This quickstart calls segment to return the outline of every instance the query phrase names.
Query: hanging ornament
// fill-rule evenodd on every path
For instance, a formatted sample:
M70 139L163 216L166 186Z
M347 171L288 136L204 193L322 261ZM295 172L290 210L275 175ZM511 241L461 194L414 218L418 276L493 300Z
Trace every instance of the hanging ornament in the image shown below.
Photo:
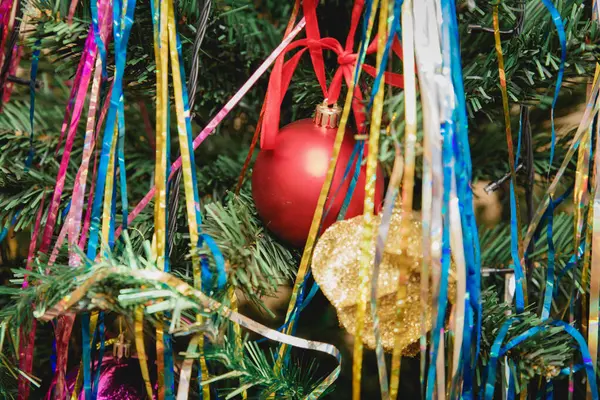
M137 400L147 398L144 380L140 369L140 365L137 358L124 358L120 359L116 357L106 356L103 360L101 368L97 391L97 400L111 400L115 399L126 400ZM70 371L67 377L67 385L69 393L72 393L77 379L77 369ZM84 399L84 392L81 391L79 398Z
M295 246L302 247L306 241L321 189L324 182L331 156L342 108L335 105L329 108L325 102L317 106L314 119L299 120L284 127L277 133L273 150L262 150L257 157L252 176L252 192L258 213L267 227L282 239ZM350 179L343 180L344 168L350 160L355 143L353 131L347 130L341 149L328 200L325 207L329 212L324 218L322 226L324 230L335 222L350 185ZM362 214L364 200L365 172L363 166L345 216L349 218ZM382 200L383 186L383 175L381 167L378 167L375 200L377 211Z
M404 355L415 356L420 349L414 344L421 336L421 326L420 276L422 257L422 231L420 219L415 215L411 215L409 223L402 224L402 213L396 210L391 218L388 236L380 268L377 290L379 323L383 347L387 352L394 348L396 320L400 320L399 328L400 346ZM363 228L363 215L344 221L337 222L326 231L318 241L313 255L312 272L315 280L325 295L336 309L340 323L348 332L354 333L356 324L356 309L360 292L359 265L360 242ZM370 313L366 313L362 342L370 348L375 348L375 338L373 332L373 321ZM406 296L402 304L397 305L398 281L402 272L405 283ZM427 330L431 330L431 298L429 298L426 312ZM449 280L449 292L453 293L455 289L454 278ZM382 216L375 216L375 224L379 225ZM375 243L372 244L372 254L375 255Z

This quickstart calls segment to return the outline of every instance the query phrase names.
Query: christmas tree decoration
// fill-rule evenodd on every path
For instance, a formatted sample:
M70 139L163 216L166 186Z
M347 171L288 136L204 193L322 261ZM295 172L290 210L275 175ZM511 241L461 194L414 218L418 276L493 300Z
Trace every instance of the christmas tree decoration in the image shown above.
M393 213L380 267L377 289L377 310L382 337L382 343L386 351L391 352L395 347L396 334L400 338L396 345L406 355L414 356L419 347L409 346L419 340L421 333L421 322L420 277L422 258L421 240L422 234L421 222L418 214L408 213L408 220L404 221L402 211L398 210ZM356 311L360 286L359 271L359 251L364 227L364 215L344 221L336 222L321 237L316 245L313 257L312 272L315 279L324 294L336 309L340 323L352 335L356 327ZM363 342L371 349L375 348L375 338L373 334L373 318L367 312L363 330ZM428 306L426 316L428 322L427 330L431 329L431 294L427 300ZM452 278L449 282L449 293L455 292L455 282ZM402 304L397 303L398 290L404 290ZM372 241L371 252L375 255L375 240ZM381 216L376 216L374 223L378 224L381 220ZM404 284L398 289L399 282ZM398 332L395 331L398 320Z
M0 399L25 400L36 398L185 400L189 398L344 399L424 399L565 398L598 400L600 272L600 70L598 65L599 11L596 0L486 1L423 0L287 1L229 0L68 0L38 1L0 0L0 277ZM487 192L473 193L488 182L499 202L496 220L476 213ZM106 334L119 319L119 336ZM125 320L132 331L125 337ZM419 354L420 360L401 360Z
M373 292L377 290L377 284L369 285L373 279L369 270L374 257L371 252L371 243L375 236L374 194L375 190L374 181L379 153L379 141L382 123L384 98L384 80L376 79L372 88L369 102L371 106L368 146L368 155L366 161L366 171L363 227L359 244L358 281L358 294L355 312L355 317L352 374L352 396L353 400L361 399L363 362L363 347L364 327L367 321L367 309L369 289ZM387 41L388 22L389 6L388 0L382 0L380 6L377 27L378 31L376 65L378 77L384 71L387 62L384 58ZM379 380L382 391L382 396L387 397L387 373L380 351L378 361ZM376 309L377 303L371 303L371 316L377 321L378 314ZM380 342L381 338L377 334L376 341ZM376 11L374 8L372 12L374 16ZM376 293L370 297L377 297ZM375 322L373 326L379 328Z
M2 0L0 3L0 110L2 110L3 105L9 101L13 88L17 70L22 54L22 49L18 41L20 32L20 27L23 17L23 6L20 2L11 0Z
M100 366L96 366L100 371L99 383L97 389L96 400L137 400L147 398L144 379L140 370L140 366L139 361L135 358L120 359L110 356L105 356ZM73 394L78 370L72 370L67 377L67 386L69 394ZM82 392L77 399L85 399Z
M255 163L252 176L252 193L256 207L266 227L285 241L297 247L302 247L306 241L321 189L323 185L332 151L342 109L335 105L329 108L325 102L316 107L314 118L297 121L281 129L277 136L274 149L260 151ZM324 230L335 222L343 204L350 186L350 179L344 180L344 168L337 168L332 183L332 190L325 206L329 212L323 220L322 225ZM364 187L365 174L363 165L355 189L345 215L348 219L363 213ZM355 142L352 132L347 128L338 159L339 165L345 166L351 161ZM383 193L383 171L379 165L377 177L375 201L378 212L380 207Z

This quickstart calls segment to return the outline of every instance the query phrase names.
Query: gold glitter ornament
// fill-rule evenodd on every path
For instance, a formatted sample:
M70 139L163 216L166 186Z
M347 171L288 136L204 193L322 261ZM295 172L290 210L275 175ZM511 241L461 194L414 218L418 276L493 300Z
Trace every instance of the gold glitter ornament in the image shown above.
M412 346L420 337L421 310L420 291L420 278L422 255L422 231L420 219L416 213L410 214L409 222L403 225L401 211L396 211L392 216L387 240L380 268L377 291L377 310L380 321L380 328L382 343L386 351L393 350L395 339L396 317L402 322L399 326L401 339L400 344L404 355L413 356L418 353L418 346ZM320 238L314 251L312 271L315 280L325 295L336 309L340 323L349 332L354 332L356 311L359 293L359 262L360 244L363 222L363 215L348 220L336 222ZM362 342L370 348L376 348L371 311L366 313ZM402 304L396 305L398 282L401 270L407 273L405 283L406 293ZM451 272L449 280L449 299L454 299L455 283ZM427 330L431 330L431 296L428 300L427 315ZM376 227L381 221L381 215L375 217ZM375 240L372 246L372 260L375 253Z

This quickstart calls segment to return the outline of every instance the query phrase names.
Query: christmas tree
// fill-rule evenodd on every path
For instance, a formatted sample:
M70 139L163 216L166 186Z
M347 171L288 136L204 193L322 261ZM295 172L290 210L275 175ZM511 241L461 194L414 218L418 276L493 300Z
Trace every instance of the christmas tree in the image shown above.
M49 398L207 398L475 398L597 398L600 250L600 173L597 3L585 0L328 0L167 0L144 2L116 0L0 0L0 263L4 285L0 289L0 398Z

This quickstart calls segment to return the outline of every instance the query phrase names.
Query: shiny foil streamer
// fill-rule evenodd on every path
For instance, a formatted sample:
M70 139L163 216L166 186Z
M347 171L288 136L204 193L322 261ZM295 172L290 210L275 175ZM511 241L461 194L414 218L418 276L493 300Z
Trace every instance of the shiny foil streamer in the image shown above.
M596 145L594 154L595 160L595 167L593 187L594 194L592 211L590 210L593 214L591 248L590 294L589 306L588 329L588 343L592 364L597 371L598 361L598 338L600 306L600 202L600 126L596 123ZM597 76L600 69L597 65Z
M506 136L509 158L509 163L511 179L510 199L511 213L511 255L514 263L516 290L516 307L518 312L521 312L527 304L527 283L522 270L523 260L524 256L523 249L528 247L523 245L521 235L522 230L521 227L519 203L516 198L515 191L517 185L515 167L515 158L512 137L509 105L504 64L503 50L501 44L498 5L493 5L493 20L495 45L498 61L499 76L502 98Z
M154 31L154 51L157 68L156 73L156 88L157 92L156 101L155 177L156 197L154 213L154 231L152 243L153 252L158 266L161 270L165 269L167 227L167 217L166 213L167 207L167 148L169 102L168 93L168 33L167 24L169 1L157 1L151 0ZM158 399L163 400L165 395L164 378L165 374L164 355L164 337L161 329L157 329L156 336ZM149 377L144 370L144 379L149 381ZM196 264L194 270L198 269Z
M53 306L47 310L38 318L43 321L49 321L67 312L84 298L92 286L115 274L122 274L153 283L159 287L166 285L176 290L183 296L195 298L202 307L218 314L243 327L272 340L296 347L322 352L336 358L338 365L305 399L310 400L318 399L337 378L340 372L341 354L334 345L299 338L285 334L269 328L245 316L233 311L228 307L211 298L174 276L158 270L135 269L120 267L112 267L97 270L72 292L60 300ZM143 325L136 325L136 329L142 329Z
M455 154L453 143L458 140L455 136L458 124L455 124L457 109L455 90L453 83L453 69L459 67L453 59L453 46L458 45L452 40L454 34L450 20L454 20L455 16L447 1L441 1L441 12L449 17L441 20L440 30L442 34L442 40L443 76L446 82L443 87L446 91L440 91L442 98L444 121L443 133L444 163L444 182L446 197L444 205L448 208L448 214L445 218L445 227L448 232L449 244L456 267L457 288L453 313L453 323L450 328L450 338L448 352L452 354L448 379L452 382L451 391L455 392L459 373L462 368L461 353L465 330L465 315L467 294L467 272L463 239L463 231L457 187L457 164L461 162L460 154ZM449 265L449 255L445 254L445 265L443 265L443 272L447 277ZM440 292L447 284L447 278L441 285ZM440 318L442 312L438 312L438 324L443 322ZM447 302L447 293L443 301ZM437 376L445 377L441 373ZM463 91L462 87L457 89ZM464 177L459 175L459 179Z
M98 104L100 100L101 66L101 61L98 57L96 61L95 69L91 92L87 119L85 131L84 146L81 164L78 171L75 182L71 199L71 208L65 224L67 231L68 241L70 250L74 250L77 245L81 229L82 213L88 175L89 163L95 147L95 140L97 132L96 127L96 117ZM69 266L78 266L80 261L76 251L70 251L69 258ZM62 246L58 240L55 246L56 251ZM105 100L104 109L108 108L109 102ZM104 29L105 34L107 29ZM103 14L106 14L106 10Z
M377 234L374 267L371 274L370 297L370 308L373 325L372 331L375 338L375 346L381 395L383 399L389 399L390 397L387 369L379 325L377 295L380 263L382 259L385 245L388 235L392 214L396 201L402 176L403 163L398 143L396 145L396 153L393 168L384 203L382 216ZM372 89L369 105L374 104L378 93L378 89L382 91L382 78L387 66L389 51L400 29L400 17L403 0L395 0L393 8L393 13L388 23L388 33L379 68ZM357 163L356 169L358 173L362 157ZM354 187L351 182L351 187L349 191L353 191ZM384 33L379 33L381 38Z
M15 29L19 29L22 12L21 6L19 0L2 0L0 3L0 70L4 72L0 78L0 112L2 109L2 105L9 101L12 90L13 83L7 80L9 75L15 75L22 52L20 46L13 40L15 33Z
M102 214L102 207L105 197L113 197L113 193L105 191L105 182L114 178L108 169L114 166L114 156L111 164L111 155L114 141L115 125L119 106L122 96L123 77L126 61L126 52L129 35L133 21L135 6L135 0L127 0L125 9L122 16L122 4L116 0L113 5L113 20L122 22L114 25L115 55L115 67L113 88L110 99L110 104L106 119L99 167L91 215L91 223L89 231L89 238L87 252L87 257L92 260L96 258L98 246L101 215L110 216L112 206ZM92 395L91 374L90 368L91 352L89 340L89 331L93 332L95 327L93 315L91 323L87 323L88 317L83 318L82 324L83 344L83 372L85 396L89 399ZM103 228L103 236L106 237L105 226L111 226L104 220L102 224ZM110 241L115 239L109 228Z
M561 58L551 108L551 137L550 160L549 168L551 168L554 159L556 135L555 129L554 112L558 97L561 87L565 68L566 54L567 49L566 36L562 19L559 12L550 0L542 0L542 2L548 10L552 17L553 22L556 28L561 48Z
M555 251L553 239L553 225L554 203L551 198L549 203L548 212L547 234L548 256L547 274L541 319L543 321L549 318L550 314L554 290L555 276Z
M446 312L448 308L448 284L450 264L450 256L452 241L458 233L462 253L462 232L455 222L458 218L453 218L452 206L456 197L456 185L454 174L453 144L454 140L453 103L453 89L448 75L449 67L447 59L451 55L447 44L449 37L443 31L438 17L438 31L441 36L442 69L437 74L436 79L438 99L440 103L440 114L441 124L438 129L442 139L441 154L441 161L439 165L434 164L434 169L441 166L442 176L441 224L442 230L441 253L441 267L437 281L437 300L434 304L434 324L432 332L431 359L436 360L435 373L436 384L435 389L440 399L446 397L445 372L445 328ZM432 396L434 388L433 368L429 369L426 396ZM464 258L460 254L458 258L462 263L461 267L464 268ZM441 12L439 2L435 2L436 9ZM464 295L460 301L464 303ZM464 285L460 285L464 292Z
M589 199L588 186L590 167L590 156L592 140L592 127L585 131L578 149L578 154L573 194L574 212L574 249L578 248L582 240L583 229L586 218L586 210L588 207ZM583 287L588 287L589 281L589 272L584 263L584 267L582 271L582 283ZM585 329L585 320L587 316L586 308L587 304L587 296L584 292L582 296L583 314L586 315L583 319ZM586 247L589 249L589 245Z
M177 35L173 4L169 1L153 2L153 13L155 45L155 54L159 68L157 72L157 133L157 150L167 145L168 139L168 68L170 56L172 71L177 127L179 138L185 195L191 245L193 254L196 247L206 243L211 251L216 263L219 274L218 283L222 287L225 283L224 260L214 241L204 235L200 235L201 215L196 181L190 115L187 90L183 85L185 78L182 62L181 45ZM166 227L165 227L167 167L166 152L157 155L157 169L160 161L161 176L157 177L155 188L160 197L155 212L156 228L153 246L160 266L164 264L164 255ZM178 396L187 396L192 365L187 361L182 369ZM202 286L202 281L199 256L193 255L192 261L194 284L199 290ZM159 398L164 398L165 392L162 376L173 373L165 370L162 361L158 366L159 388ZM209 379L205 361L201 356L200 365L203 380ZM203 336L199 335L191 344L203 350ZM207 384L203 389L204 399L210 399L210 389ZM157 344L159 353L163 351L161 339ZM198 322L202 322L202 317L198 314ZM173 165L171 175L177 168Z
M355 337L353 355L353 378L352 391L354 400L360 400L362 370L363 348L362 338L371 276L370 266L373 259L371 252L371 245L373 240L375 224L374 217L375 208L374 204L376 173L379 149L379 140L384 100L384 81L381 79L374 98L371 118L366 165L365 191L362 236L360 247L359 267L359 280L360 284L358 288L359 296L356 309L356 318ZM385 32L387 32L388 0L381 0L379 11L378 38L376 63L378 72L386 67L383 63L383 54L386 42ZM384 392L384 396L389 394Z
M148 366L148 359L144 342L144 313L143 308L139 307L135 311L134 334L137 356L139 360L140 368L146 389L146 393L149 399L153 399L153 392Z
M115 161L117 141L113 141L110 151L106 179L104 183L105 187L104 191L106 193L103 204L102 221L102 243L106 250L108 248L109 239L111 224L111 210L113 201L113 197L112 195L114 187L115 169ZM115 134L117 131L116 125L114 128Z
M63 124L63 130L67 131L64 150L61 160L56 180L55 189L49 208L48 215L44 230L40 247L40 252L46 253L50 245L58 213L61 197L65 182L67 171L79 121L82 113L88 89L97 52L97 48L94 43L90 32L87 39L82 58L85 59L81 74L81 80L77 86L73 86L74 99L73 111L70 117L70 122L67 126Z
M438 91L437 81L438 77L437 72L441 71L442 63L436 8L433 0L413 2L413 13L416 24L414 34L417 66L423 113L423 163L422 218L423 234L422 238L423 248L423 268L431 271L432 289L433 320L437 320L440 303L440 281L442 277L442 233L443 229L442 210L444 188L440 126L441 114L439 99L436 95ZM441 327L437 326L431 334L430 359L437 360L441 331ZM435 385L436 368L440 363L431 362L427 372L426 393L432 393ZM443 370L437 372L443 375Z
M89 163L93 151L95 139L94 130L94 124L97 104L99 99L100 75L100 60L97 58L90 99L84 143L84 148L81 165L76 175L70 209L65 222L60 232L48 262L49 266L54 264L65 239L68 235L69 249L69 266L79 266L79 257L76 250L78 236L81 229L81 217ZM70 334L74 321L74 317L62 318L58 321L55 331L57 339L56 345L57 353L56 383L55 396L61 400L64 396L65 379L68 357L68 347Z
M86 134L84 142L84 153L81 164L76 177L70 209L66 221L61 230L49 260L49 265L53 264L63 243L65 236L69 235L69 253L70 265L75 265L79 263L79 258L74 250L77 243L77 236L81 227L81 213L89 160L94 146L94 122L96 114L96 106L98 101L100 81L100 60L95 58L86 60L84 64L79 64L84 68L78 71L80 79L89 80L87 66L96 60L96 72L93 79L86 128ZM73 318L61 318L56 327L57 344L56 397L62 399L64 391L64 379L68 357L68 333L72 331ZM100 1L100 14L101 34L106 37L110 25L111 19L108 12L110 5L110 1ZM67 106L63 131L67 128L66 121L71 111ZM76 101L81 98L74 97L76 85L73 86L72 99ZM84 100L79 100L82 108ZM89 51L84 53L90 58ZM77 114L77 104L75 104L76 110Z
M178 134L183 164L183 175L188 221L192 251L208 238L204 235L199 236L201 220L199 198L197 189L196 168L192 146L192 133L187 91L184 85L185 77L181 52L181 45L177 36L173 5L171 4L168 11L169 48L171 60ZM212 255L216 262L217 269L224 283L224 263L221 254L216 246L211 246L212 240L206 240ZM191 259L194 269L194 286L200 289L202 285L202 279L199 268L197 273L193 262L199 263L199 259L195 261ZM200 357L201 378L203 382L208 379L208 371L204 357ZM206 384L203 388L203 399L210 400L210 387ZM198 347L201 355L204 348L204 338L200 333L198 341ZM202 318L198 313L197 322L202 323Z
M235 351L236 356L241 360L243 359L244 346L243 342L242 333L240 325L236 324L232 324L233 328L234 337ZM228 289L228 293L230 304L231 310L234 312L238 312L238 301L237 296L235 290L233 286ZM245 400L248 398L246 390L242 390L241 395L242 399ZM243 366L243 360L242 363Z
M592 213L592 236L588 243L591 247L590 289L588 324L588 336L587 340L592 364L597 374L598 366L598 342L600 311L600 124L596 121L596 131L590 133L595 135L596 144L594 154L594 168L592 185L593 200L591 210L587 211ZM600 19L597 0L593 0L593 5L592 20L596 22ZM596 64L596 68L594 80L596 83L600 75L600 64ZM589 398L591 395L591 389L589 385L587 387Z
M401 18L403 54L404 96L405 137L402 182L401 207L403 214L403 220L408 222L408 218L413 208L413 200L415 165L415 146L417 139L416 133L417 123L416 94L416 85L414 43L414 35L413 4L412 0L405 0L402 6ZM420 319L421 385L423 381L425 365L426 336L428 329L428 306L430 307L428 288L428 272L421 268L420 283ZM391 362L390 391L390 399L397 399L400 377L400 372L402 352L400 348L401 335L396 335ZM401 301L407 295L401 292L400 287L405 284L398 278L398 289L396 300ZM397 320L395 329L400 329L400 319ZM423 268L427 264L423 263Z
M33 350L36 331L36 323L34 319L28 332L23 329L19 329L19 369L22 371L32 371L33 365ZM45 199L45 195L43 193L40 206L37 213L31 237L26 265L26 270L31 271L39 234L41 221L43 214ZM19 379L19 399L28 399L30 388L30 382L23 376L23 381ZM28 287L27 276L24 276L23 287Z
M573 201L575 210L574 227L574 249L578 249L582 240L583 229L586 222L586 208L588 223L593 214L592 208L588 207L590 193L588 191L588 187L590 168L590 159L593 131L593 127L585 131L578 149L578 155L574 187L574 197ZM586 250L584 254L582 271L581 284L585 289L589 284L589 264L588 260L591 256L590 249L591 251L590 229L588 228L586 235L583 239ZM583 332L588 332L588 320L589 316L587 308L587 293L584 291L581 296L582 314L581 323ZM558 20L561 25L560 15L556 9L552 10L552 5L547 6L552 15L555 22ZM566 48L566 40L563 32L562 36L559 34L561 41L561 47ZM562 62L558 78L562 78L562 69L564 69L564 62ZM555 91L555 99L559 93ZM592 228L593 223L587 225ZM559 25L556 26L560 33ZM597 80L597 73L594 79ZM577 251L573 250L576 256ZM589 295L593 295L592 290ZM572 379L572 373L569 378Z

